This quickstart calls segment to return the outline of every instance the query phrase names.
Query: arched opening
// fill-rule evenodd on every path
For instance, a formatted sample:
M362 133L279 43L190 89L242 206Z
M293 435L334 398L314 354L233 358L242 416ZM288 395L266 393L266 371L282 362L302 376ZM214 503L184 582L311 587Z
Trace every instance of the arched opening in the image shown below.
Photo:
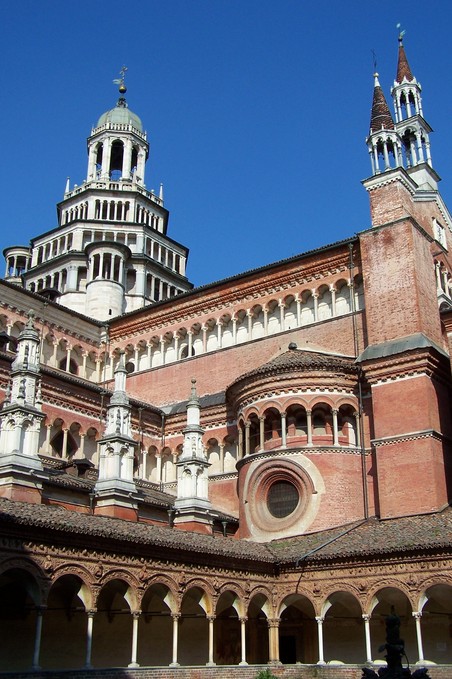
M172 660L172 634L173 624L171 614L174 605L172 593L165 584L154 583L145 593L142 603L142 612L139 623L138 646L138 657L140 665L157 666L168 666Z
M110 178L115 181L120 179L122 175L123 156L124 152L124 146L122 141L117 140L112 143L111 148L111 153L110 166L109 170Z
M241 625L238 614L240 603L236 594L230 590L222 593L218 600L216 608L215 633L215 662L220 665L238 665L241 660Z
M324 606L324 621L323 625L324 641L324 654L326 662L337 661L345 663L361 663L365 655L365 633L361 607L357 599L350 593L342 591L330 595Z
M452 619L452 587L448 584L436 584L427 589L423 598L421 625L424 655L427 660L435 662L438 664L450 664L452 661L452 651L450 642Z
M268 662L269 658L269 641L267 615L268 601L264 594L260 593L254 596L251 600L248 609L248 617L246 638L247 656L247 661L251 664L263 664Z
M129 585L124 580L116 579L107 583L100 592L98 599L97 611L93 628L92 663L94 667L126 667L131 660L132 626L131 604L132 596Z
M209 636L208 623L206 616L209 611L206 593L200 587L195 587L188 590L184 595L181 607L181 617L179 623L179 662L183 665L205 665L208 660L208 640Z
M29 669L32 664L36 629L36 617L37 607L41 602L38 584L32 575L24 569L18 568L13 568L0 575L0 629L2 668L14 671Z
M393 587L385 587L378 591L373 598L371 612L370 627L372 650L372 659L384 660L384 650L380 652L380 646L384 643L386 635L385 626L386 617L394 611L400 617L400 635L405 643L405 651L411 663L417 656L417 647L415 627L415 623L412 615L412 607L408 598L402 591Z
M86 643L87 619L82 591L84 584L80 578L75 575L64 575L55 582L51 588L47 602L47 607L43 619L43 628L41 652L41 665L47 669L59 669L80 668L84 665L86 654Z
M318 638L314 607L306 597L293 594L285 598L281 606L279 632L279 641L280 659L283 664L292 664L296 663L313 664L318 661Z

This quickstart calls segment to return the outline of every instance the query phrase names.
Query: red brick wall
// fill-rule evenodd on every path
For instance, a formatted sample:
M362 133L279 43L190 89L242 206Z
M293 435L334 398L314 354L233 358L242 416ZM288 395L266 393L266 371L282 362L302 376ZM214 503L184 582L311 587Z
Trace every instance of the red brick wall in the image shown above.
M127 386L130 395L148 400L157 406L187 400L190 390L190 381L193 376L197 379L197 390L199 395L221 392L239 376L265 363L281 353L287 351L290 342L296 342L299 348L320 348L352 355L354 351L353 344L353 332L351 316L346 316L308 326L292 331L205 354L128 377ZM358 325L362 329L362 315L358 315Z
M442 340L434 275L434 269L429 242L407 219L384 228L366 232L360 236L364 276L364 285L368 340L369 344L375 344L421 332L440 345Z
M122 669L56 672L50 671L43 672L15 673L9 673L1 674L2 679L136 679L230 679L234 677L238 679L254 679L260 670L265 670L268 666L249 666L245 667L231 666L220 666L216 667L164 668L158 668ZM362 668L356 665L334 666L318 666L299 665L295 666L270 667L271 673L279 679L362 679ZM452 679L452 666L435 666L428 668L429 676L433 679Z

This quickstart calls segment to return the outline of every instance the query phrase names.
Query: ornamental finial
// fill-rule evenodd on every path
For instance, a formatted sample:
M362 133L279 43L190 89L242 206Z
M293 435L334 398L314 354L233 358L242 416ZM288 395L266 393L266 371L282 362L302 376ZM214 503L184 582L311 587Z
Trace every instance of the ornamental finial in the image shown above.
M401 25L399 22L396 26L399 31L398 40L400 45L402 45L403 41L403 38L406 32L405 30L401 30Z
M120 74L120 78L116 79L113 80L113 83L119 85L119 91L122 95L123 94L127 91L127 89L125 85L125 74L127 70L128 70L126 66L123 65L119 73Z

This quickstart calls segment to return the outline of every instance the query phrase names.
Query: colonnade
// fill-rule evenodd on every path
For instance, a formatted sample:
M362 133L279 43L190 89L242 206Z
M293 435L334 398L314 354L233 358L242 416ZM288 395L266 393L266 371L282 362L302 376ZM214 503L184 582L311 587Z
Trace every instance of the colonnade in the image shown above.
M336 660L345 664L372 663L383 656L376 651L384 640L384 621L395 601L401 620L401 629L411 664L432 661L443 663L452 662L450 651L442 655L434 652L449 639L449 621L452 615L452 586L438 581L417 595L418 607L411 606L404 593L393 586L376 589L365 611L349 591L333 591L316 608L306 595L288 594L273 608L270 604L270 595L250 593L249 600L226 588L214 599L198 586L186 590L180 599L156 580L144 593L141 606L125 582L108 579L94 599L76 583L77 576L62 575L56 599L51 590L46 602L29 603L29 611L35 612L27 627L28 642L22 641L31 652L28 661L35 668L52 668L52 662L63 669L66 650L75 657L80 668L111 666L167 665L172 667L198 665L291 664L296 662L324 665ZM0 620L7 658L16 642L12 634L19 631L21 623L17 615L10 631ZM11 577L3 573L2 582L27 582L15 568ZM288 634L295 635L293 652L288 654L284 642ZM77 634L77 648L69 642L72 630ZM63 617L78 602L82 607L74 608L71 616ZM94 573L101 573L103 566L93 567ZM62 642L66 649L61 657ZM59 632L66 635L63 643Z

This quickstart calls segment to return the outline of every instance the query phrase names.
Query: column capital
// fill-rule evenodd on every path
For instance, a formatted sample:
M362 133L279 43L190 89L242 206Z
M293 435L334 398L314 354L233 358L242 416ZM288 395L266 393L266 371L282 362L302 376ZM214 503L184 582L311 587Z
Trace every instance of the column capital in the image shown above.
M324 616L315 616L315 619L319 625L323 624L324 620Z
M248 617L246 616L242 616L244 617L239 617L239 620L241 624L246 624L247 620L248 622Z
M206 618L209 622L210 624L210 622L214 622L216 618L216 616L214 615L207 615Z
M414 611L416 612L412 612L412 616L417 620L420 620L422 616L422 611Z
M131 611L131 614L134 619L139 619L140 615L141 615L141 611Z
M87 612L86 613L89 618L93 618L97 611L97 609L89 609L85 611Z
M271 628L279 628L280 623L280 619L278 618L268 618L267 621L268 627Z
M178 621L180 619L181 615L181 613L179 612L177 613L171 613L171 618L172 616L173 621Z
M362 614L362 617L365 622L367 622L371 619L371 615L369 614Z

